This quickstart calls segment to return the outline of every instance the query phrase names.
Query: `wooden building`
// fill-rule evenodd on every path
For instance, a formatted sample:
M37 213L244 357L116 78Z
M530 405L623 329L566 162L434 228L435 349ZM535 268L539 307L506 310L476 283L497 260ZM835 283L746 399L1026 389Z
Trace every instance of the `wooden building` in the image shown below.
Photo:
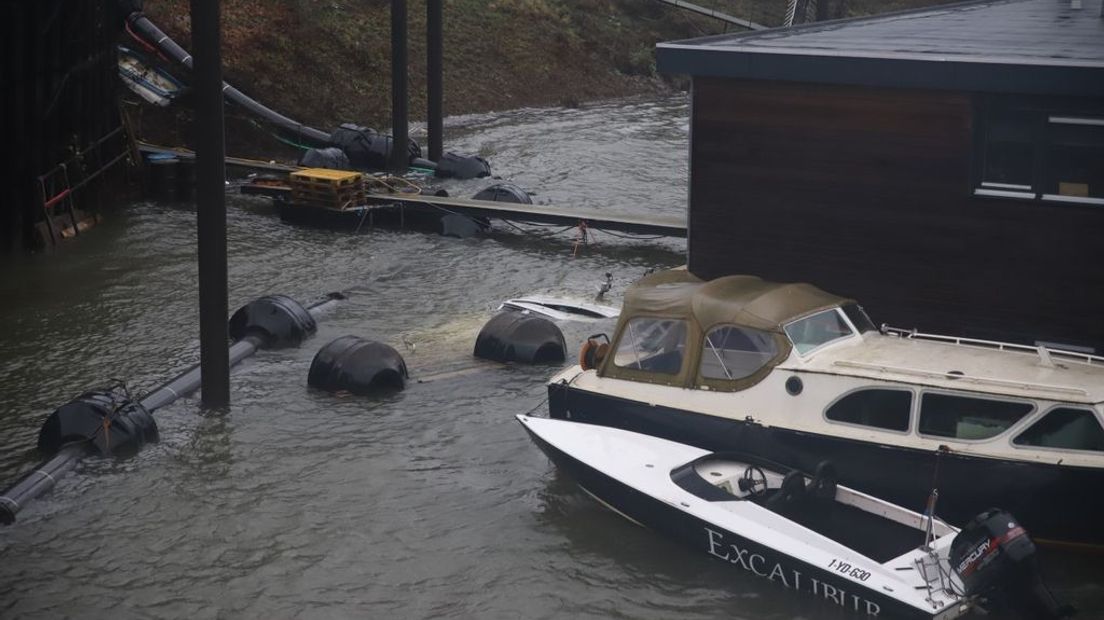
M1104 18L1099 0L989 0L905 12L661 44L657 53L660 71L692 76L689 214L689 270L704 278L744 272L779 281L808 281L834 293L859 299L875 321L923 331L1032 343L1042 341L1104 350Z

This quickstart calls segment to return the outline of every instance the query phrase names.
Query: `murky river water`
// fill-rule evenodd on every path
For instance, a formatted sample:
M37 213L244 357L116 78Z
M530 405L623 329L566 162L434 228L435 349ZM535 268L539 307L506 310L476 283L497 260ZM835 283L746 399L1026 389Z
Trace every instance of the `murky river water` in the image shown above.
M501 299L534 291L592 298L607 271L615 274L611 302L647 269L683 263L683 241L634 242L599 234L573 258L571 234L550 238L512 233L491 238L459 240L408 232L374 231L358 235L285 226L258 200L230 196L230 308L269 292L305 299L335 289L351 296L322 319L317 336L299 349L261 352L233 371L233 404L227 414L204 413L193 396L156 412L163 441L122 462L89 459L0 533L0 617L223 618L816 618L845 616L657 537L606 511L558 474L512 418L542 403L550 368L506 367L432 380L442 370L468 364L475 334ZM36 459L31 448L44 416L78 392L122 377L140 394L194 361L198 356L194 213L185 206L138 203L112 215L94 232L52 254L3 260L0 282L0 485L9 482ZM499 174L535 191L540 201L627 213L681 214L685 211L687 116L685 98L654 103L624 102L571 109L532 110L450 119L448 147L484 153ZM317 348L345 333L383 340L402 350L416 380L401 394L380 398L337 397L307 389L306 371ZM1043 558L1050 584L1093 617L1104 617L1100 559L1050 553ZM565 329L570 351L598 327L587 325Z

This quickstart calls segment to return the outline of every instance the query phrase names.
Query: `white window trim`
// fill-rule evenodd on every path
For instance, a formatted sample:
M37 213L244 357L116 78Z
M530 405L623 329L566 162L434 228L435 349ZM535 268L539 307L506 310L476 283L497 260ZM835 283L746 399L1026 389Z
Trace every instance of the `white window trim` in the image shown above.
M824 422L831 426L841 426L877 432L906 436L912 436L918 423L919 410L918 405L920 391L902 386L865 385L848 391L838 396L822 409L821 416ZM910 402L908 424L904 431L882 427L838 420L828 418L827 413L832 407L845 398L855 393L875 390L905 392L910 393Z
M1021 444L1014 441L1038 422L1042 420L1056 409L1070 409L1086 411L1093 415L1099 425L1104 429L1104 421L1099 413L1092 406L1063 403L1058 403L1048 408L1038 415L1027 416L1027 420L1014 436L1009 437L1008 442L1012 449L1024 451L1038 451L1055 454L1070 453L1102 456L1102 451L1071 448L1062 448Z
M1067 124L1089 126L1104 126L1104 118L1077 117L1063 116L1049 116L1049 122L1055 124Z
M783 333L791 345L793 352L797 354L801 359L805 359L811 356L827 347L835 345L856 337L860 336L859 332L839 306L810 314L789 322L783 325ZM786 329L787 327L812 317L830 311L834 311L844 322L851 329L851 334L847 336L843 336L821 344L803 353L801 353Z
M1018 428L1024 428L1025 420L1034 419L1040 408L1036 401L1012 397L1001 397L978 393L953 391L940 389L923 389L916 395L915 405L914 428L917 436L928 440L946 441L969 444L1004 443L1011 444L1011 433ZM923 410L923 399L925 394L934 394L971 399L1030 404L1032 408L1019 419L999 433L987 438L979 439L966 439L921 433L920 426ZM999 441L1003 438L1003 442Z

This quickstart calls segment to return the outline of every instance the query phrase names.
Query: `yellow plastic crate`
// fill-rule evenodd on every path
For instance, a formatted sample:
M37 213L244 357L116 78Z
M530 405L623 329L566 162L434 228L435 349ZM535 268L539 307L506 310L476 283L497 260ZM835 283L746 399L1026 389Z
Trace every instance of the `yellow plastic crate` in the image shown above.
M354 186L362 182L363 174L359 172L318 168L313 168L296 171L290 174L290 179L293 186L297 184L306 185L339 187Z

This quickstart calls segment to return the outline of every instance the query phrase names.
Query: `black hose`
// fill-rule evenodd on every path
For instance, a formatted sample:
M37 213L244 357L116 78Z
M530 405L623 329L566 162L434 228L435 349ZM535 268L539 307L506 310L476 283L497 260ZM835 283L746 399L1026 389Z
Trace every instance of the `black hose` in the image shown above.
M298 138L299 143L308 143L312 146L326 147L330 145L330 134L295 121L259 103L224 81L223 86L223 94L226 99ZM159 49L172 60L192 70L192 56L162 31L139 11L128 15L127 21L138 35L144 37L146 41Z

